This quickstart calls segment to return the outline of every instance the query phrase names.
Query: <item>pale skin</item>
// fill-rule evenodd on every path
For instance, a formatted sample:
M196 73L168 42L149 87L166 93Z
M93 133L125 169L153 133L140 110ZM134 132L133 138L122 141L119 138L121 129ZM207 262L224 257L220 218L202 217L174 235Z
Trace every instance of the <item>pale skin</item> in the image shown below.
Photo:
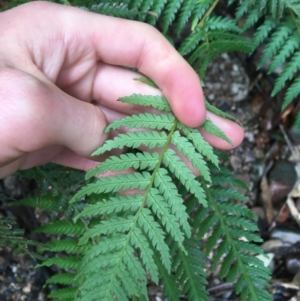
M233 146L217 138L202 132L207 141L213 146L220 149L229 149L240 144L244 136L243 129L235 123L205 111L204 98L198 76L188 64L159 32L152 27L142 23L103 16L79 9L46 2L31 2L0 14L0 105L0 179L20 169L26 169L49 162L86 170L98 164L103 158L92 158L91 153L104 143L107 138L103 131L107 124L126 115L139 112L141 108L122 104L116 100L120 97L137 93L150 95L165 94L177 118L187 126L199 127L207 117L222 129L233 142ZM135 68L156 82L162 92L133 80L141 75L119 66Z

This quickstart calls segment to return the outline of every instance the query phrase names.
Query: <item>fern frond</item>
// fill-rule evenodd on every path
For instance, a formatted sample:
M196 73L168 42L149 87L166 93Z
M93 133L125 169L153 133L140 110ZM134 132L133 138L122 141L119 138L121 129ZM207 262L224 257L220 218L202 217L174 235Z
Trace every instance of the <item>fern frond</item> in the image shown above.
M169 0L167 4L163 14L163 21L162 28L164 33L166 32L169 27L172 23L175 18L175 16L179 9L183 1L184 0Z
M158 110L163 111L171 112L171 110L170 106L168 102L164 96L152 96L154 95L146 96L138 94L133 94L133 95L126 97L120 97L119 101L131 104L144 106L148 107L152 107Z
M295 50L300 48L300 45L299 32L295 30L288 38L282 46L282 47L274 57L268 67L268 72L270 73L274 72L277 68L283 65L287 60L295 51Z
M69 285L73 284L75 279L76 275L75 273L71 274L72 273L60 273L62 274L57 274L53 276L48 279L47 278L46 284L54 284Z
M178 14L176 28L177 35L179 35L190 18L193 12L197 5L197 1L193 0L185 0L187 1L183 1L183 3Z
M152 7L151 8L151 14L148 18L148 23L152 25L155 25L161 14L164 9L165 6L167 2L167 0L155 0Z
M81 263L81 258L77 257L72 257L68 256L70 257L60 257L50 258L46 260L42 263L36 266L38 267L49 266L47 267L54 265L62 269L68 270L70 269L75 271L78 270L79 267Z
M207 291L206 291L205 287L208 283L207 284L206 275L204 269L205 257L201 250L201 247L199 241L193 240L191 239L185 242L185 246L189 255L184 254L181 250L173 247L174 264L175 276L177 280L182 286L182 291L188 298L188 300L193 301L203 300L204 301L209 300Z
M82 218L88 218L90 219L96 216L104 215L113 213L118 213L124 211L135 211L139 208L141 200L142 195L138 194L132 194L130 195L118 195L114 197L111 197L109 202L98 202L98 203L86 206L74 219L75 223L78 219Z
M281 89L283 89L287 81L292 79L293 78L295 73L300 69L300 49L295 52L290 61L285 67L281 74L278 77L275 83L274 89L273 89L272 93L272 97L276 95Z
M76 289L74 288L63 288L65 289L60 289L51 291L51 292L48 297L52 299L63 301L72 301L75 299L76 295Z
M134 19L137 15L139 12L136 8L130 9L129 9L127 4L121 4L123 3L118 4L111 2L107 3L100 3L95 6L95 5L92 6L91 11L99 13L105 15L107 15L115 17L130 19Z
M94 152L93 155L100 155L104 153L113 149L118 149L116 148L122 149L125 147L134 148L138 148L142 145L147 147L151 149L152 148L161 147L164 145L167 138L165 132L158 132L154 131L150 132L146 131L136 131L132 132L118 135L114 140L107 140L104 144L102 148Z
M94 183L88 185L83 189L82 189L72 198L71 203L72 203L86 195L90 195L94 193L97 194L101 193L116 192L122 190L127 191L125 190L137 189L142 190L146 189L146 188L149 183L151 175L146 172L141 173L137 173L122 175L106 177L99 179Z
M80 223L76 223L76 224L71 221L67 220L62 220L64 221L56 221L52 223L48 224L45 225L37 229L35 232L39 233L43 233L57 235L82 235L85 231L84 225Z
M267 17L262 25L259 26L254 35L253 40L255 46L257 47L262 43L263 43L270 33L279 23L280 22L276 19L269 17Z
M138 169L142 169L153 170L159 159L159 155L157 152L151 153L144 152L142 153L138 153L134 154L130 153L120 155L120 157L113 156L108 159L104 162L100 164L94 169L89 170L86 175L86 179L90 179L98 174L104 173L108 171L123 171L128 170L131 168Z
M125 127L130 129L135 128L146 128L162 130L163 129L169 130L171 129L175 119L174 115L170 114L166 114L162 115L146 113L142 114L131 116L126 117L121 120L123 121L117 121L113 123L112 123L105 129L106 133L113 129L118 129L121 127Z
M284 100L282 104L282 109L284 109L295 99L300 95L300 76L298 76L294 81L293 83L288 89L285 95Z
M293 31L294 30L293 21L289 19L285 20L287 21L281 23L280 25L272 35L270 41L267 45L264 50L263 56L261 57L260 62L258 66L258 68L260 68L265 65L266 61L275 55L288 39L288 38Z

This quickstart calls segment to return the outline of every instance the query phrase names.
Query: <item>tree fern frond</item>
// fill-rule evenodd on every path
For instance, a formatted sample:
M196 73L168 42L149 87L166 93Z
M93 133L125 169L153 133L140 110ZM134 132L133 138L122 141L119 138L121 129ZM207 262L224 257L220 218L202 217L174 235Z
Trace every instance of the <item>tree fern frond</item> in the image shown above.
M19 200L12 203L12 206L21 206L21 205L34 208L39 208L48 211L58 211L59 208L62 202L61 197L59 196L53 196L48 194L46 195L42 195L38 197L30 197Z
M257 47L265 40L273 29L278 25L279 21L276 19L269 17L267 17L262 25L259 26L254 35L253 40L254 45Z
M193 12L197 5L197 1L193 0L185 0L187 1L183 1L183 3L178 14L176 28L177 35L179 35L190 18Z
M140 14L139 19L140 21L144 21L147 16L147 14L149 10L152 6L154 2L154 0L144 0L141 5L140 8L140 12L141 10L142 14Z
M158 132L154 131L150 132L146 131L137 131L128 133L124 134L120 134L112 140L106 140L103 146L94 152L93 155L100 155L104 153L113 149L123 149L124 147L137 148L143 145L149 148L161 147L166 143L167 135L163 132Z
M166 229L168 233L170 233L171 237L183 248L184 235L182 234L178 221L177 221L175 216L171 214L169 205L165 202L163 198L160 194L158 190L152 188L148 194L147 203L152 210L159 219L162 224Z
M223 131L216 127L210 120L206 119L206 121L202 124L201 128L206 132L212 135L216 136L232 145L232 141L225 135Z
M151 95L147 96L138 94L133 94L133 95L126 97L121 97L119 100L126 103L144 106L148 107L152 107L158 110L170 112L171 110L170 106L168 102L165 97L161 96L155 96Z
M276 95L281 89L283 89L287 81L292 79L293 78L295 73L300 69L300 50L297 50L292 57L289 63L287 63L287 64L282 72L276 80L274 88L272 92L272 97Z
M76 289L74 288L63 288L65 289L52 290L48 297L52 299L63 301L72 301L75 299L76 295Z
M79 245L82 245L87 243L89 239L100 236L103 234L109 235L113 233L120 233L127 232L132 226L134 222L134 218L133 216L129 216L125 218L121 217L112 218L108 220L105 220L100 223L92 228L87 230L84 234L80 239L79 241Z
M77 240L68 238L69 239L65 239L61 238L60 240L53 240L48 242L42 246L39 250L42 251L61 252L65 252L68 254L78 255L82 254L90 248L90 245L82 246L78 246L78 244Z
M114 121L116 122L110 124L104 131L108 132L113 129L118 129L122 127L125 127L130 129L135 128L145 128L156 129L160 130L165 129L169 130L171 129L174 122L175 118L173 114L166 114L162 115L146 113L145 114L141 114L132 116L129 116L124 118L120 121Z
M209 300L205 287L207 284L206 276L204 270L204 259L205 257L201 250L201 248L198 241L192 240L188 240L185 244L186 250L187 248L188 255L184 254L181 250L175 249L174 256L175 272L175 276L177 280L182 286L182 292L188 296L188 300L193 301L203 300L204 301Z
M293 22L289 19L287 19L286 22L282 22L279 27L277 27L275 32L272 35L270 40L264 50L263 56L261 58L259 63L258 68L260 68L265 65L266 61L272 57L274 56L285 43L288 39L288 38L293 31L294 30L294 26Z
M74 235L78 236L83 234L85 231L84 225L80 223L76 223L76 224L71 221L67 220L63 220L61 221L56 221L52 223L42 226L35 231L35 232L39 233L43 233L57 235Z
M212 147L211 146L202 136L197 129L188 129L180 123L179 122L178 127L185 135L194 145L195 149L202 155L207 158L207 160L211 161L217 168L219 164L219 162L218 158L215 154Z
M152 153L142 152L144 153L139 153L133 154L131 153L119 155L121 157L113 156L101 163L94 169L89 170L86 175L86 179L90 179L90 178L102 173L109 171L123 171L128 170L131 168L138 169L138 168L142 169L153 170L159 159L159 154L156 152Z
M226 112L224 112L219 109L215 106L211 105L206 99L205 103L207 110L208 110L215 114L219 116L221 116L230 120L232 120L236 122L238 122L238 120L232 115Z
M91 9L94 13L95 12L105 15L122 18L130 19L134 19L137 15L139 12L138 10L134 8L130 10L127 4L117 4L113 3L109 2L111 3L100 3L95 6Z
M139 225L148 236L151 242L155 248L160 254L162 262L165 267L168 271L170 274L171 268L171 261L169 248L165 242L165 235L164 233L157 222L153 219L151 212L146 208L144 208L141 212L141 216L138 220Z
M56 284L69 285L73 284L75 279L76 275L75 273L71 274L72 273L60 273L62 274L57 274L53 276L48 279L47 278L46 284Z
M154 260L154 253L151 248L149 243L145 236L142 233L140 229L136 227L133 232L133 234L131 238L131 244L136 248L140 250L140 253L141 259L145 268L145 270L149 272L151 276L151 279L156 283L158 283L159 279L159 274L158 270L157 265Z
M168 217L170 212L175 218L183 229L187 237L191 237L191 228L188 222L189 217L184 210L185 208L181 199L176 194L172 194L173 190L169 191L170 196L165 196L170 201L166 204L160 192L156 188L152 188L149 193L147 200L147 204L150 206L157 216L161 218L161 215L165 213ZM175 222L175 228L180 232L181 232L178 228ZM172 200L171 197L175 197ZM173 219L170 216L169 219ZM168 193L166 190L165 194ZM174 224L174 221L171 223Z
M235 33L241 33L241 30L236 24L233 20L219 16L210 16L206 18L203 27L201 28L207 32L214 31L232 32Z
M295 99L300 95L300 76L297 76L297 77L292 84L288 89L285 95L284 100L282 104L282 109L284 109Z
M141 202L142 194L132 194L130 195L118 195L110 198L109 201L101 202L94 204L86 206L74 219L75 223L78 219L82 218L92 218L96 216L109 214L113 213L117 213L125 211L129 212L130 211L136 211L139 207Z
M177 130L173 135L171 141L183 155L185 157L191 162L196 170L200 173L201 173L205 180L209 182L211 182L210 174L208 169L207 164L201 154L197 153L193 145L189 140L182 136L180 134ZM200 199L203 195L203 193L199 195ZM200 193L199 189L198 192Z
M274 72L277 68L283 65L287 60L295 51L295 50L300 48L300 38L299 32L295 30L292 35L289 36L280 50L274 57L268 67L268 72L270 73Z
M98 179L95 183L89 184L83 189L79 190L72 199L71 202L72 203L86 195L90 195L94 193L99 194L99 193L116 192L122 190L127 191L125 190L137 189L142 190L146 189L146 188L149 183L151 175L146 172L140 173L136 172L136 173L121 175L105 177Z
M177 284L176 279L173 274L170 274L162 264L159 257L155 251L154 259L157 266L159 270L160 277L162 282L165 295L170 299L168 300L176 301L180 301L179 296L180 296L180 292Z
M165 6L168 1L166 0L155 0L152 7L151 8L151 14L153 14L148 17L148 23L152 25L155 25L161 14L164 9Z
M169 27L172 23L175 18L175 16L179 9L183 1L184 0L169 0L167 4L163 14L163 25L162 23L163 32L166 32Z
M205 32L201 30L194 33L184 40L184 41L181 45L178 51L183 56L188 54L196 48L200 41L205 41L206 35L205 37Z
M47 267L54 265L62 269L70 269L75 271L78 270L79 267L81 262L81 258L77 257L72 257L68 256L70 257L61 257L49 258L42 263L36 266L38 267L49 266Z

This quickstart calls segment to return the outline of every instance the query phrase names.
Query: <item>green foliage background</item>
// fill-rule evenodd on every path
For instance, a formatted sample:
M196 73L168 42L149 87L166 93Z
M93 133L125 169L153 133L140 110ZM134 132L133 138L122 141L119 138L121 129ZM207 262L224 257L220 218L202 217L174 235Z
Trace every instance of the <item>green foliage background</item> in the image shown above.
M108 126L107 131L120 128L148 128L148 131L137 131L119 135L115 139L107 141L95 154L103 153L112 149L126 148L127 152L118 157L110 157L95 169L88 172L84 181L82 173L49 166L36 168L31 176L41 179L41 191L39 196L22 200L16 203L51 212L52 221L36 230L56 237L39 248L43 258L40 266L56 266L61 271L47 281L48 285L57 284L62 288L52 291L49 297L55 300L148 300L147 285L149 280L163 285L164 291L169 300L179 300L181 295L186 295L189 300L208 300L206 275L207 261L212 270L220 268L219 277L234 284L236 294L240 295L240 300L272 300L267 290L269 274L257 256L263 252L257 245L261 242L257 235L256 218L243 204L247 199L236 188L248 189L219 163L224 155L212 149L197 131L183 126L173 115L164 97L133 95L123 97L121 101L155 107L159 113L129 116ZM266 67L269 73L281 68L272 92L273 97L280 92L283 96L282 109L299 99L300 35L299 26L300 2L291 0L258 0L222 2L235 12L233 16L217 14L218 0L124 0L120 1L54 1L67 5L75 5L98 13L146 22L158 28L187 60L196 71L203 78L211 60L222 53L234 51L252 53L259 47L264 47L258 68ZM228 141L227 137L209 119L201 127L206 131ZM102 178L95 177L109 170L117 171L135 168L135 173ZM201 175L197 179L178 155L180 152ZM208 109L224 117L232 118L208 103ZM149 149L158 148L159 152L139 151L141 144ZM136 189L137 193L125 195L118 191ZM245 32L253 32L252 40L243 36ZM12 221L3 220L0 228L6 225ZM300 127L300 118L298 113L295 123ZM16 232L9 237L19 237L22 233ZM150 80L143 80L149 84L156 85ZM8 2L12 6L21 2ZM48 185L53 187L49 194Z

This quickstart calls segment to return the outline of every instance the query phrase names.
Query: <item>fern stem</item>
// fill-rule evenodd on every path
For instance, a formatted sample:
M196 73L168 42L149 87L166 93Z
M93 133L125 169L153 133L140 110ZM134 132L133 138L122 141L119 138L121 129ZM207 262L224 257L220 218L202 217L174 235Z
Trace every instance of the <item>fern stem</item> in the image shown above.
M217 4L218 4L219 0L215 0L205 14L202 18L200 22L198 24L199 27L202 28L204 24L205 20L213 11Z
M207 196L208 202L210 204L213 206L214 210L217 214L223 231L224 231L226 238L226 239L231 246L235 254L235 257L240 266L242 270L243 275L248 279L247 283L250 285L249 289L251 292L252 297L258 296L257 295L252 284L252 280L253 279L249 278L248 273L242 260L239 251L236 249L235 244L232 238L224 221L223 216L218 207L215 200L213 199L207 186L205 181L202 176L200 176L201 182ZM256 297L254 301L260 301Z

